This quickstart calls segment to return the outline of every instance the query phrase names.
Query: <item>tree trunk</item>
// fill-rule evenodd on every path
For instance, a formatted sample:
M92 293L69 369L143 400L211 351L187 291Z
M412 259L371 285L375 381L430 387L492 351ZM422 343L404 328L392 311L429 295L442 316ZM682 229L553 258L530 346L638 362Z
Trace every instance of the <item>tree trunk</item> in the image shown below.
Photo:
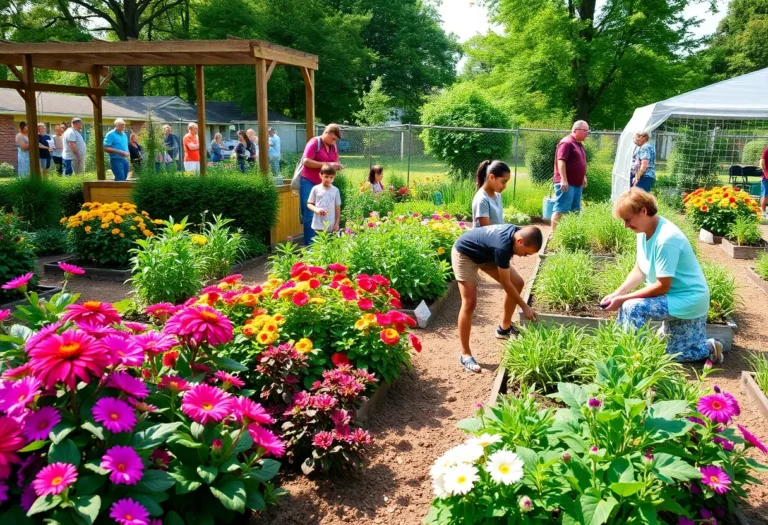
M596 0L583 0L578 8L578 17L581 22L585 24L579 32L578 37L583 43L581 47L583 50L582 55L572 61L572 69L576 85L574 96L574 105L576 109L576 120L582 120L589 121L590 112L592 107L592 96L590 93L589 68L590 56L589 58L590 46L594 36L594 18L596 6Z
M122 41L127 41L140 38L140 24L138 6L136 0L124 0L124 17L117 17L119 28L117 36ZM127 79L126 96L144 96L143 66L130 66L125 69L127 69Z
M128 96L144 96L143 66L130 66L126 68L127 72L127 83L125 95Z

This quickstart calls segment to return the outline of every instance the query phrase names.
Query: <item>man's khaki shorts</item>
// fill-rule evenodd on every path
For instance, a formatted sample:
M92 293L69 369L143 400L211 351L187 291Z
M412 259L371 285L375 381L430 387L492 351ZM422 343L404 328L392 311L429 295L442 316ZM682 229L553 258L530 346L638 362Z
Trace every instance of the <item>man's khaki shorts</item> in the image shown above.
M477 264L469 257L459 252L453 247L451 252L452 268L457 281L464 282L477 283L477 278L478 270L482 269L487 272L497 268L496 264L489 263Z

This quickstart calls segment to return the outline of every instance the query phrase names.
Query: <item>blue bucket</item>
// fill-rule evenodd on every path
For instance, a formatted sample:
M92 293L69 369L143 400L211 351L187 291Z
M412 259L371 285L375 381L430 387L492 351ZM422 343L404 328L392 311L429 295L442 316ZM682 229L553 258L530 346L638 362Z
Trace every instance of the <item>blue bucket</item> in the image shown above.
M550 220L552 216L553 212L554 204L554 199L550 199L550 197L546 196L543 197L542 214L542 218L546 220Z

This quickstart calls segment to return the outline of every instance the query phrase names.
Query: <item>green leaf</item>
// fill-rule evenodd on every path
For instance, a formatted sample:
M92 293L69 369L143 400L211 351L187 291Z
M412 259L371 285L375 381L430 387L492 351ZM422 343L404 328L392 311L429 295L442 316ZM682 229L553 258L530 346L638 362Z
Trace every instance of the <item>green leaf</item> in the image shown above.
M558 390L557 394L552 394L552 397L558 397L568 406L572 408L579 409L588 401L588 395L584 389L579 385L568 383L558 383Z
M247 484L246 507L252 510L258 511L262 511L266 510L266 503L264 498L259 489L258 484L254 483L252 484Z
M179 514L175 511L169 511L163 519L163 525L186 525L184 521Z
M768 472L768 466L766 466L756 461L755 459L746 457L745 461L751 468L757 472Z
M49 437L54 444L58 444L65 438L75 429L75 425L68 421L61 421L50 431Z
M75 490L78 495L83 496L88 496L94 494L105 482L107 478L103 476L91 475L87 475L78 479L75 485Z
M623 483L634 482L634 470L631 461L625 457L614 459L609 465L607 475L607 479L608 483Z
M673 420L658 418L647 418L644 423L643 427L649 434L649 438L655 441L665 440L685 434L694 424L692 423L680 420Z
M176 481L176 493L180 495L186 494L196 490L203 485L196 471L196 470L191 467L185 466L178 466L170 474Z
M176 480L167 472L159 470L148 470L143 473L142 478L136 486L136 490L146 493L157 493L166 491L176 484Z
M89 461L84 465L86 469L90 470L100 475L106 475L110 472L100 466L101 460L99 459L95 459L90 461Z
M515 450L518 455L522 459L527 470L534 469L536 464L538 460L538 454L534 451L525 447L517 446Z
M262 482L270 481L278 472L281 464L277 461L269 459L262 459L260 469L254 469L249 472L249 477Z
M217 368L226 370L231 371L241 372L248 371L247 367L230 358L222 357L215 357L211 359L217 366Z
M241 435L239 439L237 439L237 432L233 438L237 440L237 444L233 450L232 454L237 454L241 452L244 452L252 448L254 445L253 439L247 429L243 429L238 432L241 432Z
M158 503L158 502L149 495L136 492L129 492L126 496L134 499L145 507L149 513L153 517L160 517L163 513L162 507Z
M218 474L218 470L216 467L210 466L199 465L197 468L197 472L201 479L207 484L212 484L215 480Z
M58 444L52 444L48 453L48 462L51 464L59 462L71 464L77 466L80 464L80 452L74 442L70 439L66 439Z
M609 497L605 500L599 498L593 495L585 494L579 498L585 525L601 525L607 521L611 512L618 502L614 498Z
M483 428L483 424L480 418L472 417L460 420L457 424L457 428L458 428L468 433L473 434L479 432Z
M225 508L242 513L245 511L246 493L243 481L239 480L230 480L220 485L210 487L211 492L222 504Z
M627 497L632 495L636 493L642 489L645 483L639 482L620 482L618 483L611 483L610 488L613 492L622 497Z
M597 417L598 421L603 422L607 422L611 421L615 419L621 415L621 411L609 410L603 410L597 413Z
M88 525L92 525L97 518L101 508L101 498L97 495L88 495L86 496L81 496L73 501L73 507L75 511Z
M60 496L55 496L49 495L47 496L41 496L36 499L32 506L27 513L27 516L30 516L56 508L62 501Z
M190 426L191 433L194 438L198 440L202 440L205 428L201 423L193 422Z
M688 402L683 400L673 400L669 401L661 401L653 404L650 408L650 412L649 416L652 418L673 419L682 414L688 411Z
M81 424L81 428L89 432L102 441L106 440L104 432L104 428L88 421Z
M637 508L633 511L639 516L640 522L646 525L658 525L657 514L656 509L652 505L648 504L644 504Z
M624 404L626 413L630 419L632 419L641 414L644 410L646 406L646 401L641 399L625 399Z
M242 468L236 456L229 457L229 459L219 466L219 471L227 473L235 472Z
M672 513L678 515L684 516L690 518L691 514L684 508L673 498L663 498L656 506L657 511L667 511Z
M40 449L44 447L48 440L37 440L32 442L25 447L18 451L18 452L22 453L35 451Z
M696 480L702 477L699 470L677 457L664 453L658 453L654 455L652 470L657 476L662 481L669 484L674 484L675 480L682 481Z
M163 443L182 423L177 422L175 423L167 423L155 425L134 434L131 442L131 446L138 450L145 450L153 448Z

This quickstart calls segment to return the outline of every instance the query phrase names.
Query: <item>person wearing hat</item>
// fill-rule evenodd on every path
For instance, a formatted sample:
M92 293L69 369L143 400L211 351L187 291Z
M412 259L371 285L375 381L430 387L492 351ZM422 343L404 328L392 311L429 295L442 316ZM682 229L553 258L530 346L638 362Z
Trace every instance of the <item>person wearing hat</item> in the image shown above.
M274 175L276 177L280 175L281 144L281 140L273 127L269 127L268 130L269 135L268 150L269 162Z
M73 173L78 174L83 173L85 164L86 144L81 133L83 126L82 121L79 117L72 118L72 126L67 129L62 138L64 145L62 156L64 167L64 174L70 177Z

